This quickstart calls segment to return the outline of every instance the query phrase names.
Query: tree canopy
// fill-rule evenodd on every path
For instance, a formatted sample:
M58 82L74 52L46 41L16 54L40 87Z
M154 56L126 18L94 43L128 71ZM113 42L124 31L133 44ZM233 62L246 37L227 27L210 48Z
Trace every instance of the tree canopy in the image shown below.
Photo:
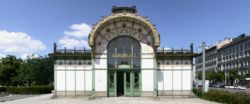
M44 85L48 85L53 83L53 71L53 60L50 58L46 56L32 57L28 57L25 59L16 58L15 56L9 55L1 59L0 60L0 85L3 86L27 86Z

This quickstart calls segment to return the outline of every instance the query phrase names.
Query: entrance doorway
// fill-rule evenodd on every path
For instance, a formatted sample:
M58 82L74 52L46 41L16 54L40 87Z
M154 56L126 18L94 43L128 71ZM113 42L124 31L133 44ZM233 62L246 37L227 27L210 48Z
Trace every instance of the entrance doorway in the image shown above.
M140 71L109 71L108 77L109 75L108 82L108 96L113 97L117 97L122 96L131 97L140 96L141 92L141 75Z
M109 43L107 48L108 52L107 62L108 70L108 96L140 96L141 88L141 80L140 76L141 64L141 47L139 41L131 37L127 36L120 36L111 40Z
M117 96L123 96L124 94L124 81L123 72L122 71L118 71L117 74Z

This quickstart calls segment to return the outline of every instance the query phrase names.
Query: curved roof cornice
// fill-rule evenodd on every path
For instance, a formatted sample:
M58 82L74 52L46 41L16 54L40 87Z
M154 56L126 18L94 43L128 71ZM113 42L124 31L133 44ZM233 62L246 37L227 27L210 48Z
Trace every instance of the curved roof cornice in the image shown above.
M135 13L129 13L125 12L123 13L112 13L112 15L105 17L99 21L97 23L92 29L91 33L89 35L89 43L90 47L94 47L95 45L95 38L98 33L98 31L100 31L103 26L105 26L106 23L109 23L118 18L128 18L138 22L140 22L146 25L146 27L150 29L152 36L153 34L154 40L154 46L158 47L160 44L160 38L158 33L155 27L147 18L140 16Z

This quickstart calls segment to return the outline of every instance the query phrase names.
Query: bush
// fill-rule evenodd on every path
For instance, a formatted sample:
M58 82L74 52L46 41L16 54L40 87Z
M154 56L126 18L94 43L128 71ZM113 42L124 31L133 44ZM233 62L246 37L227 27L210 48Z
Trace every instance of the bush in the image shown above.
M210 90L206 93L203 93L201 89L193 89L193 93L197 96L203 99L214 101L222 103L233 104L249 104L250 100L250 94L244 93L231 93L226 91L218 90Z
M17 94L41 94L52 93L50 92L54 89L53 86L35 86L31 87L7 87L7 91L8 93Z
M8 91L7 90L7 88L5 87L0 87L0 93Z

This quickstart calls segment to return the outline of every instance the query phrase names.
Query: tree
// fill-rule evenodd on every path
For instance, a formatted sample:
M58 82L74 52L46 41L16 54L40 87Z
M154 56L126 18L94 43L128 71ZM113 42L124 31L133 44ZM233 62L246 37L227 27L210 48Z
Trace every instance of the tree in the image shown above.
M238 75L238 71L235 69L231 69L233 70L229 70L229 74L228 78L230 81L231 85L233 85L235 79L237 79L241 76Z
M53 64L53 60L50 58L45 56L45 57L40 56L38 57L29 57L26 59L24 61L22 65L21 70L19 74L19 78L23 80L19 81L23 84L22 85L30 86L35 85L45 85L52 84L53 82L53 71L54 73Z
M224 71L217 71L215 75L214 81L215 80L217 82L223 82L225 78L225 76Z
M18 79L17 77L18 73L22 60L20 59L18 59L14 56L9 55L1 59L0 64L0 85L9 86L17 86L18 84Z
M198 79L201 80L202 80L202 71L198 71Z
M215 72L214 70L207 70L206 73L206 80L209 80L215 83L218 82L223 82L225 77L224 76L224 72L223 71L219 71ZM202 71L199 71L198 74L198 79L201 80L202 78Z
M8 55L7 57L0 59L0 85L5 86L27 86L44 85L48 85L53 83L53 71L53 60L50 58L46 56L44 57L40 56L38 57L30 56L32 57L27 57L27 59L21 60L23 59L18 59L14 56Z

